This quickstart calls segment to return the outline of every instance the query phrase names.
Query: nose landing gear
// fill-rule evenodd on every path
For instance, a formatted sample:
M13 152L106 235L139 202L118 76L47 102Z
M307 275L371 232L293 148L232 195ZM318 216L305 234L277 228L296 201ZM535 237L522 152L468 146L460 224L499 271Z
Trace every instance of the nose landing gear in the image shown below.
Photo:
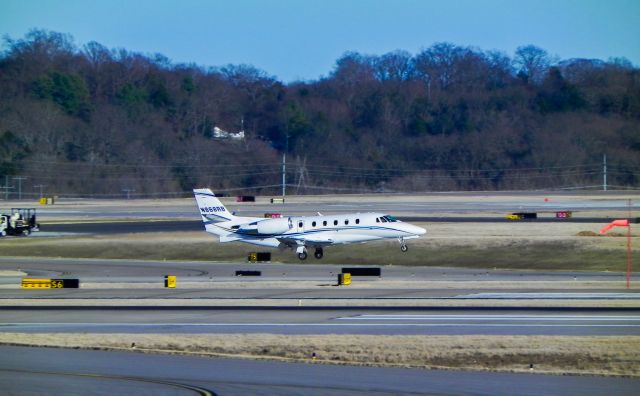
M298 258L301 260L306 260L307 256L307 251L305 247L304 246L300 246L297 248Z
M408 251L408 247L405 242L403 237L398 238L398 239L401 245L400 244L400 248L402 252L406 252Z
M323 255L323 249L321 248L316 248L316 249L314 253L314 257L317 259L322 259Z

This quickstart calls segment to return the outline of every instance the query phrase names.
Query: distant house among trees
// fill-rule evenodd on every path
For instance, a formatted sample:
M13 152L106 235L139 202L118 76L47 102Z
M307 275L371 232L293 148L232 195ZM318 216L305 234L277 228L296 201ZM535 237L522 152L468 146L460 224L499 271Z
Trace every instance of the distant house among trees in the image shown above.
M235 133L225 131L216 126L213 131L213 139L220 140L244 140L245 138L245 134L244 130L239 131Z

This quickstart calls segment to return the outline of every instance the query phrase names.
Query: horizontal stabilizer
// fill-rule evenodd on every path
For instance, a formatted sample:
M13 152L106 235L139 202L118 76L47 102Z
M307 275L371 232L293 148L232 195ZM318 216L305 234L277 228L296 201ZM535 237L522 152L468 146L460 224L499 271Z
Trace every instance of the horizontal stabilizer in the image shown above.
M243 239L237 237L232 234L227 234L229 235L221 236L219 238L220 243L229 242L237 241Z

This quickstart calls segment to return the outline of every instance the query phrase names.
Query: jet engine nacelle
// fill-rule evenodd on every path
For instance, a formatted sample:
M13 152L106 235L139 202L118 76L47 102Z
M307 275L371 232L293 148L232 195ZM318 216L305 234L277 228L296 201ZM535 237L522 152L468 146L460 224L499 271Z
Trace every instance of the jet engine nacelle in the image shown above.
M258 234L265 235L282 234L290 229L289 220L290 219L280 218L278 219L270 219L261 221L257 223L257 230Z

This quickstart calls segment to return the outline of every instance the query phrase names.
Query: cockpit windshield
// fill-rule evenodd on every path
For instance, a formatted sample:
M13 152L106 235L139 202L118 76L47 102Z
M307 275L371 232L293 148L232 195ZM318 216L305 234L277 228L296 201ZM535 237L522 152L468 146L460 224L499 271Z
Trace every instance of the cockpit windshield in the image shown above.
M386 215L382 217L383 221L393 222L397 222L398 221L397 218L394 217L389 215Z

